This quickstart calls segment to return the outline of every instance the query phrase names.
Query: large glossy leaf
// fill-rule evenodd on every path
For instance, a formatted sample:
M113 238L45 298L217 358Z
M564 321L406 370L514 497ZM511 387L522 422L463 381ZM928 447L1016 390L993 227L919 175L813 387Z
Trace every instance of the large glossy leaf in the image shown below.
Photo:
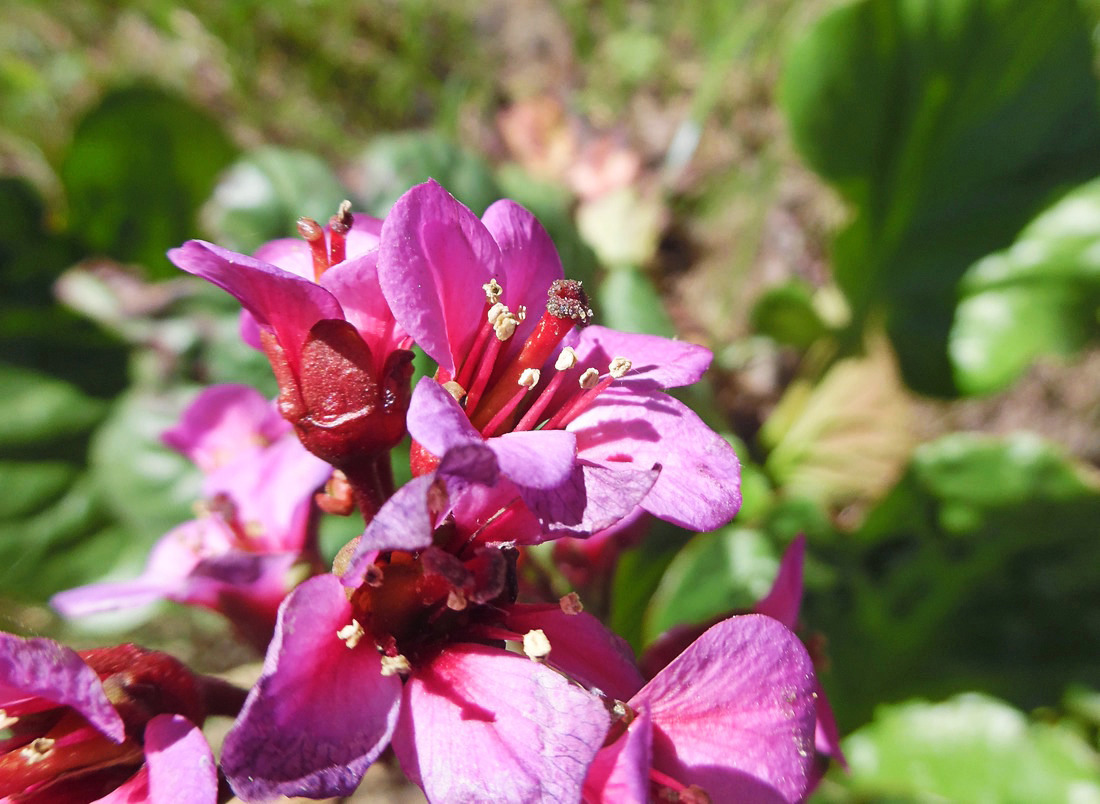
M1074 0L864 0L838 9L821 20L791 54L783 82L783 100L794 138L808 162L854 206L854 219L841 234L834 249L836 279L852 305L856 330L875 309L882 309L907 382L918 391L940 394L956 393L946 347L960 278L975 260L1009 244L1018 231L1060 191L1100 173L1100 116L1087 27Z
M1023 713L991 697L969 692L939 703L914 702L879 708L872 723L848 737L843 746L850 764L850 773L832 777L861 798L880 796L921 800L987 802L1090 801L1100 799L1100 754L1072 728L1051 723L1029 722Z
M1003 389L1021 374L1036 356L1047 354L1069 355L1100 336L1100 181L1093 181L1072 193L1034 220L1009 249L982 259L969 270L962 283L963 296L951 334L950 349L959 388L972 394Z
M195 213L213 189L218 173L232 161L235 151L219 124L181 99L150 87L135 87L110 93L78 124L72 144L60 171L69 202L69 228L86 250L145 265L153 276L171 276L177 273L164 256L166 251L196 234Z

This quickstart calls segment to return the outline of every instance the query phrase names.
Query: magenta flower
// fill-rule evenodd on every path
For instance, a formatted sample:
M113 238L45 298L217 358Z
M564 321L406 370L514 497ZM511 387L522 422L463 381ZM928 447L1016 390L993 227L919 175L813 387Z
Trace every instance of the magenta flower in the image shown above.
M345 473L366 516L370 516L390 491L388 452L403 436L412 367L408 339L395 322L378 287L376 244L380 221L362 216L352 216L344 207L325 230L305 218L298 223L305 240L277 240L262 247L254 259L202 241L192 241L168 253L175 265L220 286L240 301L251 318L242 328L248 341L259 342L271 362L280 389L279 408L309 450Z
M735 515L740 503L738 461L729 445L663 389L696 382L709 364L712 355L702 347L657 337L620 333L600 327L573 328L592 317L579 283L563 280L560 261L547 234L530 213L508 200L492 204L481 221L435 182L416 186L397 201L382 227L378 264L379 282L398 324L440 365L435 384L419 384L407 420L414 440L413 473L428 471L437 455L456 445L487 439L508 482L493 489L494 501L478 500L475 507L493 520L482 540L532 543L548 536L589 534L623 518L638 505L660 517L692 529L711 530ZM456 520L467 519L467 512L458 509Z
M706 793L690 801L797 802L807 793L813 763L814 705L815 676L810 658L799 640L783 625L768 617L753 614L733 617L710 628L624 704L618 704L619 720L613 725L608 743L594 762L584 786L585 803L645 804L666 788L686 799L685 791Z
M194 461L205 475L200 516L168 532L153 549L142 576L131 581L99 583L63 592L53 597L52 606L67 616L78 616L166 599L221 611L254 644L263 649L271 635L278 607L295 580L294 564L316 564L316 526L312 495L331 473L331 467L302 447L289 425L260 393L246 386L222 385L205 389L186 410L178 426L164 433L164 441Z
M0 632L0 800L34 803L147 802L183 801L213 804L217 796L217 773L213 757L199 729L206 715L201 682L173 658L127 645L78 653L47 639L25 639Z
M336 562L344 577L320 576L303 583L285 600L263 672L225 743L221 764L233 788L244 799L264 800L279 794L323 797L349 794L382 751L390 744L407 775L434 801L556 802L578 800L587 768L604 741L609 721L600 690L628 696L643 684L627 647L588 614L558 606L516 606L514 551L475 544L448 515L453 500L499 478L493 451L481 443L447 451L435 470L403 487L383 506L351 553ZM507 642L523 643L527 656L504 649Z

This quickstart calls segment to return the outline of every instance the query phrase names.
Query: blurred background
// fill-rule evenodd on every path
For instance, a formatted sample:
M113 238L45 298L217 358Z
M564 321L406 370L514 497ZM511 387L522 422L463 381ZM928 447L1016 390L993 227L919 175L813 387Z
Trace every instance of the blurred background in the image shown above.
M614 0L140 2L7 0L0 8L0 629L87 645L126 638L169 650L207 671L225 672L258 658L232 643L218 618L170 606L76 625L59 622L45 603L54 592L98 579L135 577L155 539L189 517L201 482L192 466L158 440L202 385L243 381L275 394L268 363L238 340L236 301L172 268L164 251L196 236L242 251L291 232L299 214L326 220L343 198L378 216L410 185L432 176L477 212L507 196L533 209L556 240L568 274L587 281L600 324L691 339L715 351L713 369L682 397L735 444L744 463L744 509L729 528L702 536L656 525L609 570L613 586L596 608L639 650L670 627L749 607L769 589L784 548L804 532L808 543L801 635L811 644L843 733L851 772L831 772L816 795L819 801L1100 801L1100 93L1097 86L1098 0L701 0L680 4ZM354 523L335 521L322 534L329 554L354 533Z

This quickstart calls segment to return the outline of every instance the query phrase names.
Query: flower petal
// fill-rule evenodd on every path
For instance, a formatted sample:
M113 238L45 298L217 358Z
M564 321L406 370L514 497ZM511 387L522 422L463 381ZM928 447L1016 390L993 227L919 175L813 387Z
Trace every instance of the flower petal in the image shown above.
M558 487L570 477L576 464L576 435L565 431L538 430L507 433L502 436L488 439L486 443L496 456L503 474L519 484L532 489L552 489Z
M648 804L650 788L649 778L652 750L652 726L648 713L642 710L621 737L598 753L585 780L583 801L587 804L603 804L608 801L617 804Z
M343 311L336 299L328 291L312 282L250 257L232 252L205 241L190 241L168 252L169 259L183 270L206 279L230 293L255 317L258 323L273 330L293 366L297 367L302 346L312 326L321 319L343 319Z
M149 776L150 800L154 802L181 801L197 804L213 804L217 799L218 785L216 765L209 746L200 730L181 715L162 714L151 719L145 728L145 753Z
M803 569L806 539L804 534L798 536L790 545L782 558L776 578L768 594L753 607L754 612L772 617L793 630L797 624L803 593Z
M452 645L428 664L416 669L405 686L403 712L392 744L405 773L421 786L430 801L557 802L578 800L586 770L601 745L608 727L608 716L600 699L578 688L552 670L517 654L478 645Z
M579 459L609 468L649 468L660 464L660 475L641 506L659 518L693 530L711 530L728 522L740 507L740 465L732 447L678 400L659 392L636 392L612 387L603 393L592 406L569 424L567 429L577 434Z
M654 335L626 333L600 326L594 325L572 332L565 342L576 350L579 365L595 367L603 374L614 357L625 357L632 362L631 370L615 384L641 391L684 386L698 381L711 363L713 355L707 348L695 344Z
M502 273L500 250L492 236L476 216L433 180L409 189L394 205L382 226L378 268L382 291L399 324L428 355L453 375L460 359L468 350L474 335L484 320L485 298L481 286Z
M483 439L470 422L462 408L441 385L431 378L422 377L413 391L407 415L407 425L410 436L435 456L441 456L453 447L474 443L481 443Z
M51 640L43 638L23 638L0 632L0 709L7 702L33 697L42 698L53 703L69 706L80 714L95 728L115 742L121 743L125 738L123 721L108 699L97 674L73 651Z
M799 801L805 792L814 758L814 692L816 680L810 658L798 638L779 622L763 615L750 614L731 618L712 627L629 701L631 708L649 711L654 726L653 767L684 784L697 784L722 799L740 801L773 800Z
M227 737L221 759L224 772L236 792L245 800L265 800L281 795L319 798L351 794L367 769L387 745L399 714L401 685L397 676L382 676L379 655L369 639L350 649L335 633L350 623L351 608L339 580L330 574L309 579L293 591L280 610L275 636L268 650L262 674Z
M288 272L312 281L315 277L311 250L308 243L301 237L296 238L281 238L264 244L253 254L256 259L272 264ZM377 248L382 224L382 220L363 214L353 214L354 221L351 230L345 235L345 250L348 261ZM331 237L331 228L325 225L326 236Z
M397 324L380 288L377 269L378 251L372 251L332 267L321 276L320 285L329 290L340 303L346 318L359 332L372 351L376 362L376 376L381 376L387 356L400 347L406 336Z

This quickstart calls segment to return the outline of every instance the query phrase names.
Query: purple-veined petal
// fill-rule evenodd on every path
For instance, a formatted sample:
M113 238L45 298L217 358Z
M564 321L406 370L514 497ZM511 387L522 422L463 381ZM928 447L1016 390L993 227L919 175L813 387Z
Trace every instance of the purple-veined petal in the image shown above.
M204 241L190 241L168 252L169 259L181 269L203 278L224 289L240 301L261 325L269 327L274 331L292 366L296 368L299 362L302 347L312 326L321 319L343 319L343 312L337 300L328 291L309 280L294 275L267 263L222 248Z
M513 312L525 305L528 315L518 326L511 340L515 344L522 344L533 331L546 305L548 291L552 283L564 276L560 258L550 237L532 213L513 201L504 199L493 203L482 217L482 222L499 246L502 257L502 276L496 277L504 290L501 299Z
M383 223L379 248L378 274L383 293L398 323L428 355L453 375L458 361L464 356L484 319L485 295L481 286L502 273L500 250L491 234L474 214L433 180L409 189L396 203Z
M422 377L413 391L407 415L407 427L412 438L434 455L441 456L452 447L473 443L479 443L483 440L458 403L440 384L428 377Z
M545 490L557 488L571 476L576 465L576 435L565 431L538 430L507 433L502 436L488 439L486 443L496 456L503 474L526 488Z
M545 532L552 537L567 535L584 537L613 525L631 514L636 506L645 500L659 478L658 470L644 470L628 467L604 468L600 466L580 465L575 468L567 480L553 490L533 489L518 485L520 495L531 512L540 522Z
M202 391L185 410L176 426L163 432L161 436L163 442L187 457L206 474L230 462L243 453L252 451L258 444L269 443L290 430L290 425L280 415L272 402L251 387L234 384L210 386Z
M336 265L321 276L320 284L331 292L340 303L346 318L359 332L372 351L375 363L375 376L381 376L386 360L391 353L401 347L406 336L397 324L381 291L377 272L378 252L372 251Z
M753 607L754 612L772 617L792 629L797 625L803 592L803 569L806 539L805 535L799 535L790 545L782 558L776 578L768 594Z
M401 683L397 676L382 676L379 654L368 636L352 649L336 633L351 623L351 607L338 578L324 574L308 580L294 590L281 607L275 634L265 659L263 672L227 737L221 759L223 769L235 791L246 800L299 795L318 798L351 794L367 769L388 744L399 714Z
M648 804L650 787L649 778L652 750L652 726L648 713L643 711L638 714L625 733L612 744L601 749L589 770L584 786L583 801L588 804Z
M368 564L372 563L378 551L389 550L415 551L431 545L433 524L428 508L429 489L435 481L435 473L411 479L384 503L370 523L366 527L342 577L343 586L355 587L362 583Z
M430 801L554 802L578 801L586 770L602 743L608 727L608 716L600 699L576 687L554 671L524 657L487 646L453 644L426 665L416 669L405 686L403 712L392 743L403 769L424 791Z
M594 367L603 374L612 360L617 357L628 358L632 364L630 371L615 384L641 391L677 387L691 384L699 380L711 363L713 356L709 349L695 344L654 335L627 333L597 325L570 332L564 344L574 347L578 357L578 364L585 367Z
M653 767L684 784L698 784L716 800L747 801L800 801L806 789L814 759L813 737L815 728L814 693L816 681L810 659L799 639L777 620L761 615L752 614L733 617L712 627L655 677L629 703L633 709L648 711L654 726Z
M536 629L543 631L551 645L551 652L547 660L549 664L590 688L594 688L618 700L626 701L643 687L644 681L635 663L633 652L625 640L605 627L599 620L586 612L567 614L558 606L514 604L509 610L506 621L507 627L520 634Z
M212 804L217 800L218 784L216 766L209 746L200 730L181 715L161 714L150 720L145 729L145 753L149 779L150 800L154 803L176 801L198 804Z
M7 703L35 697L72 708L81 715L96 729L115 742L121 743L125 738L123 721L109 701L97 674L73 651L49 639L35 638L24 639L10 634L0 633L0 709Z
M660 464L661 474L642 503L643 508L658 517L686 528L703 531L712 530L728 522L740 508L740 465L732 447L678 400L659 392L636 393L612 387L603 393L590 408L571 422L567 429L577 434L578 458L609 468L649 468Z

